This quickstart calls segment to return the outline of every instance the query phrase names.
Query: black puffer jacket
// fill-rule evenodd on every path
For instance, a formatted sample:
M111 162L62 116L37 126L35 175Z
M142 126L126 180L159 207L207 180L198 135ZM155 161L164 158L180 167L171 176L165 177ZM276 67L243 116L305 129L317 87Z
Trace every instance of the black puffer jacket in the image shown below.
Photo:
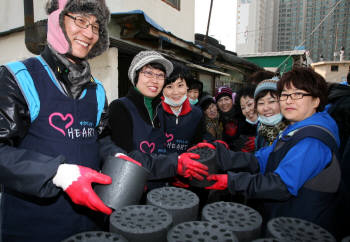
M6 184L6 187L19 192L32 195L39 197L47 197L54 196L60 191L51 181L52 177L56 174L57 169L60 164L65 162L65 157L61 156L55 157L51 157L34 151L16 148L19 143L27 133L31 123L29 110L25 99L15 79L5 66L0 66L0 184ZM68 72L58 70L65 70L64 65L55 59L50 49L47 46L41 55L48 64L54 73L59 83L67 96L72 97L80 93L71 93L72 87L68 79ZM105 127L108 119L107 110L107 99L105 105L100 122L97 128L98 133L101 134ZM92 82L88 82L82 89L76 91L81 93L86 87L90 86L95 89L96 84Z
M0 66L0 184L6 184L6 188L22 193L32 195L38 197L49 197L56 196L60 190L52 183L52 179L56 173L59 165L66 161L64 156L51 157L34 151L16 148L27 132L31 124L30 113L26 101L15 79L5 66ZM167 156L161 155L147 155L137 151L131 151L128 155L138 161L157 178L170 177L176 175L177 163L177 154ZM96 128L99 135L100 151L100 155L102 159L117 153L127 153L123 149L115 145L109 136L110 132L108 128L108 106L106 100L99 124ZM63 64L59 62L54 57L50 49L47 46L41 55L48 64L65 93L68 97L81 96L76 93L72 93L72 88L68 79L68 75ZM88 87L94 88L97 84L89 82L76 92L81 92Z

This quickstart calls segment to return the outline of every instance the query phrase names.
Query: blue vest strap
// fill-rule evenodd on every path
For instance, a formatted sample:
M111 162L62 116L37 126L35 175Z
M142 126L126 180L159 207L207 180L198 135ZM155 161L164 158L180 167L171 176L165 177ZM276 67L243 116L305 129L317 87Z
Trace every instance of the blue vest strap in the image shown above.
M328 146L336 157L338 158L338 146L336 142L335 138L332 133L325 128L317 125L311 125L299 128L294 132L292 136L283 137L279 140L277 142L272 153L270 155L265 171L266 172L272 171L276 169L283 158L288 152L291 148L295 146L299 141L307 137L315 138L321 141Z
M26 67L23 63L18 61L19 62L15 62L9 63L5 65L7 69L11 72L13 76L16 80L27 103L29 109L31 121L32 122L35 120L39 113L40 109L40 102L39 97L32 78Z
M59 90L62 90L62 88L57 82L55 77L51 71L48 65L43 59L41 56L36 56L36 57L41 63L47 72L51 79L55 85Z
M27 103L29 109L31 121L32 123L36 119L39 113L40 109L40 100L32 78L29 72L26 67L22 62L18 61L19 62L12 62L5 65L8 70L12 73L18 84ZM98 107L97 119L96 126L99 124L104 107L105 101L105 91L101 82L96 79L94 79L97 85L96 92ZM55 80L56 80L45 61L39 56L35 57L39 60L47 72L51 79L58 88L60 88L58 84ZM85 96L86 91L85 89L82 96Z
M336 139L332 133L325 128L321 126L315 125L308 125L310 126L303 127L297 130L297 132L292 136L293 142L290 142L288 146L289 146L288 150L301 140L307 137L310 137L315 138L320 140L324 143L336 154L337 154L338 150L338 146L336 142Z
M98 126L99 123L101 118L102 113L104 108L106 96L104 88L101 82L95 78L94 78L96 85L97 83L96 94L98 106L98 109L96 126Z

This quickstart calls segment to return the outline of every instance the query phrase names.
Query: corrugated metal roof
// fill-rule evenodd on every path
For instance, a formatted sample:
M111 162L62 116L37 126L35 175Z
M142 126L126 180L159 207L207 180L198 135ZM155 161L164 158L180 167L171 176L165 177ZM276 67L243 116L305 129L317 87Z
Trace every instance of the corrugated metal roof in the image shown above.
M256 57L273 56L282 56L297 55L301 55L305 54L306 50L294 50L290 51L286 51L268 52L254 53L248 54L244 54L238 56L243 58L248 57Z
M190 63L188 64L187 65L187 66L197 69L202 70L216 74L222 75L225 76L230 76L230 74L226 73L213 69L206 67L201 66L196 64Z

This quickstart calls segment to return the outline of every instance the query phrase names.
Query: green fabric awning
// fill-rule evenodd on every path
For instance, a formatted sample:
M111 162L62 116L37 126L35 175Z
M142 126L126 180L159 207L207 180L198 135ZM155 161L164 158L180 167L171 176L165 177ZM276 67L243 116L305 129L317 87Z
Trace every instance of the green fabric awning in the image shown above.
M284 73L292 69L293 64L293 60L292 56L286 55L282 56L267 56L247 57L243 57L247 60L263 68L267 67L272 68L277 68L279 67L280 72Z

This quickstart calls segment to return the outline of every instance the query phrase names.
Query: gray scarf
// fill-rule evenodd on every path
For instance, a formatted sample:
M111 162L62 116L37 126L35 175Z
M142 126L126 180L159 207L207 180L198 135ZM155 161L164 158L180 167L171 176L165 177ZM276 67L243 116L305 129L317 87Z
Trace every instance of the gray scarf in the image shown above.
M78 59L80 60L74 59L76 63L71 62L65 55L62 55L58 53L52 48L50 48L55 58L57 58L68 70L68 79L69 83L65 83L65 86L63 86L66 92L70 94L74 99L77 99L85 88L93 79L91 73L89 63L84 59Z

